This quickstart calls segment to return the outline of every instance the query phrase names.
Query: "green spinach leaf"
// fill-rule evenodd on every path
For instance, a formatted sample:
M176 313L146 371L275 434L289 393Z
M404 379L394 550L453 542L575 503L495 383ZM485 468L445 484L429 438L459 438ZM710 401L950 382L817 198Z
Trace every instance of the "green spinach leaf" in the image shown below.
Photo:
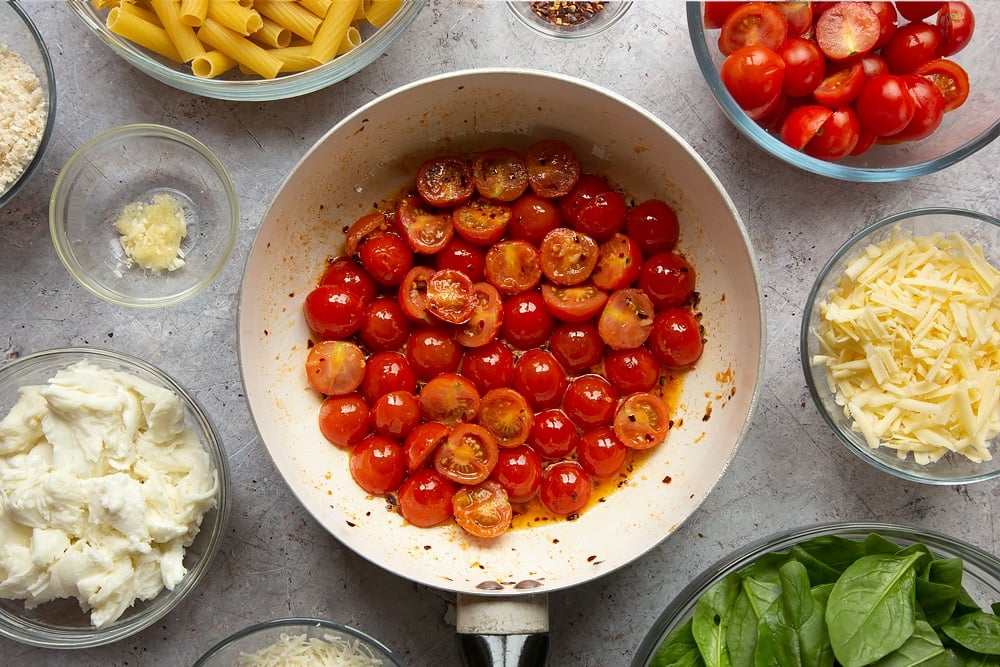
M952 619L940 626L941 632L958 644L977 653L989 655L1000 655L1000 617L980 611L966 614Z
M692 628L692 633L699 650L707 667L731 667L731 662L726 651L725 636L726 617L730 608L740 591L740 574L734 573L724 578L711 587L700 597L695 606Z
M699 651L692 632L692 620L688 619L669 634L659 646L650 662L650 667L704 667L705 664Z

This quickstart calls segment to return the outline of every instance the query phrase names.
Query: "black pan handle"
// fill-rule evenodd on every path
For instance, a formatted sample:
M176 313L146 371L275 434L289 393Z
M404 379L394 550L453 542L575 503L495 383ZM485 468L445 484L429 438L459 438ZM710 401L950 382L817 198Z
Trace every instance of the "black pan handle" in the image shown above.
M546 665L549 643L548 610L547 596L543 594L534 594L516 597L467 595L459 594L457 603L456 626L464 667L542 667Z

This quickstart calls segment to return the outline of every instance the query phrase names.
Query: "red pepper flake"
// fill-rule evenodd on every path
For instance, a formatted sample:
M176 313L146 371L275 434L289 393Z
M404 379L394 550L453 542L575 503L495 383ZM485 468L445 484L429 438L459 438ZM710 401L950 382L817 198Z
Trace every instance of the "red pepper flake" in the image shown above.
M549 2L529 2L533 12L548 23L559 26L573 26L589 21L605 8L606 2L601 1L587 2L555 1Z

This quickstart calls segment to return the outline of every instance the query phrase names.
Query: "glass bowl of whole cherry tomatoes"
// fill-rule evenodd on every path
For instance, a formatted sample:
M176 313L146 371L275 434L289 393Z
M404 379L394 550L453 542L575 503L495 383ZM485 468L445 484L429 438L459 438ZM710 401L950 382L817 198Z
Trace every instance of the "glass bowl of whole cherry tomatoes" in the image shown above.
M912 0L905 2L689 2L687 12L689 31L698 64L719 106L740 132L774 157L811 172L843 180L869 182L900 181L929 174L959 162L1000 136L1000 55L986 35L1000 18L1000 2L933 2Z

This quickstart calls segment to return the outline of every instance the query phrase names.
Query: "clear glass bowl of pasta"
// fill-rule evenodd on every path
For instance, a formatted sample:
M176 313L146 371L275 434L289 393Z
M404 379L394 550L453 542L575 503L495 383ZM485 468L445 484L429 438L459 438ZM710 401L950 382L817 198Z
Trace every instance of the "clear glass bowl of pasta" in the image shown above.
M294 658L297 664L344 664L389 667L403 667L401 663L387 647L368 635L351 627L320 618L287 618L267 621L253 625L234 633L211 648L192 667L230 667L234 665L262 665L283 664L282 656L289 662Z
M356 73L377 59L404 33L426 3L417 0L257 0L247 3L210 3L200 0L179 3L156 0L125 2L118 0L69 0L69 5L87 27L116 54L146 74L177 89L208 97L236 101L265 101L291 98L323 89Z

